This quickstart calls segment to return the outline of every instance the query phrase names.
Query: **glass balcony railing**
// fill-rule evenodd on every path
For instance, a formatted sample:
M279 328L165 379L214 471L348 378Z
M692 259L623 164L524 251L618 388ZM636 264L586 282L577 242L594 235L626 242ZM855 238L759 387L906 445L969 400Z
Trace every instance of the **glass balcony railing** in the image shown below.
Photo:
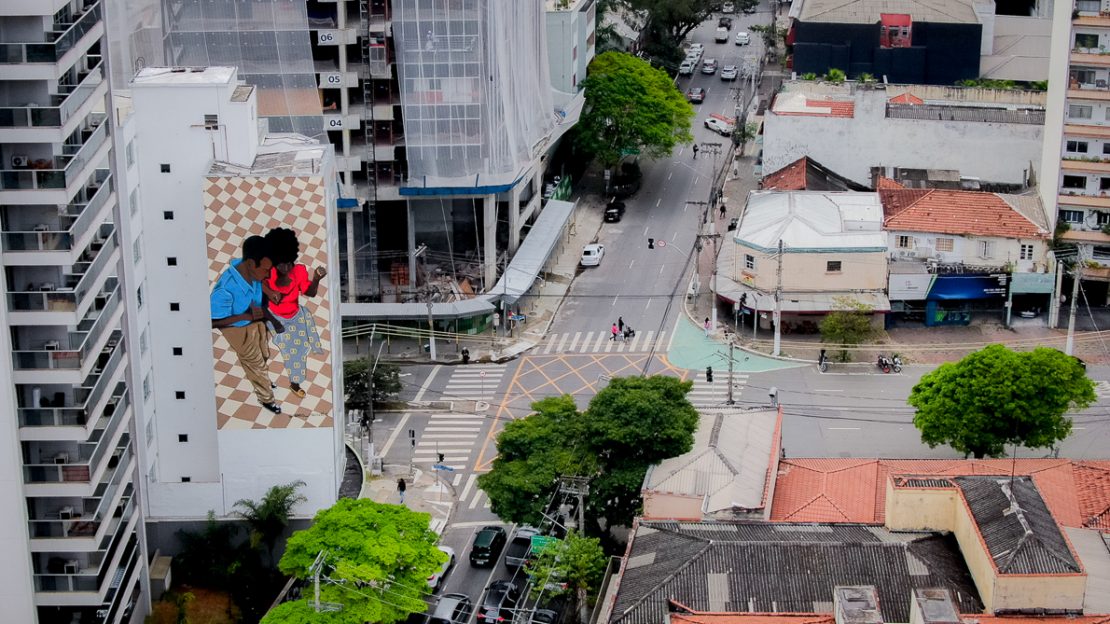
M135 504L133 498L124 509L118 520L116 531L106 549L89 553L74 554L72 558L66 558L69 553L48 557L43 573L34 573L35 590L43 592L97 592L110 589L104 583L115 583L117 571L131 569L137 556L137 542L133 532L122 531L135 512ZM115 553L122 547L124 551L116 566L111 566Z
M93 349L105 332L115 330L117 325L110 322L111 317L120 307L122 298L117 290L108 297L101 309L80 322L76 331L69 332L65 341L59 340L47 341L36 349L22 349L13 351L14 369L23 370L81 369L92 354Z
M122 500L130 499L133 494L133 484L129 481L125 481L130 467L130 459L126 457L112 473L103 494L96 498L87 498L75 505L62 506L41 518L29 520L29 534L32 539L92 538L96 535L104 521L109 519L114 507L114 500L121 487L124 488Z
M66 189L71 184L78 183L78 177L98 150L106 144L108 139L107 125L101 117L98 125L80 145L64 146L62 156L55 156L53 160L32 160L26 169L0 169L0 190Z
M74 216L77 216L65 230L53 229L48 225L37 226L31 231L8 231L2 233L3 246L4 252L33 251L71 251L82 233L86 232L93 225L93 221L100 213L112 195L112 185L110 179L101 184L87 203L72 204L66 208L66 214L61 217L63 223Z
M101 1L90 6L71 24L56 25L57 30L51 32L52 39L47 42L25 43L0 43L0 64L52 63L56 63L101 21L102 15Z
M124 420L123 415L127 410L129 400L126 393L121 399L112 417L104 428L95 433L96 440L77 444L76 450L58 451L38 460L51 460L51 463L23 464L24 482L28 484L67 483L89 483L110 448L109 442ZM117 458L114 463L110 463L108 467L113 469L121 462Z
M9 310L15 312L29 311L72 312L77 310L106 268L111 267L110 260L117 247L115 235L107 238L96 252L96 257L90 262L79 262L72 266L73 273L67 274L61 287L56 283L32 284L24 287L29 290L19 291L11 291L7 293Z
M105 394L115 387L110 382L114 377L123 359L124 348L115 348L111 353L100 372L92 374L87 382L91 387L83 401L78 401L78 405L67 407L31 407L18 409L20 427L83 427L93 418L98 416L93 411ZM115 404L108 402L99 417L111 417L119 407L118 401Z
M0 107L0 128L58 128L64 125L83 104L88 100L104 81L102 67L102 62L98 59L96 65L83 79L81 83L75 86L59 86L60 93L51 96L51 104L46 106L32 104L16 107Z

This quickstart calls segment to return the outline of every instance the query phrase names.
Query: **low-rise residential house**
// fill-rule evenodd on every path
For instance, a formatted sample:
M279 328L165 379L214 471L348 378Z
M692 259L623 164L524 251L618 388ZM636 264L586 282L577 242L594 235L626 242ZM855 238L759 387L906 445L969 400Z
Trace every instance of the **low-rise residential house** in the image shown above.
M865 304L878 318L891 309L885 291L887 284L887 239L882 229L882 209L878 194L868 192L754 191L749 194L746 205L731 239L726 238L718 257L716 285L717 297L746 318L740 325L750 325L752 316L759 317L759 328L771 328L777 297L782 316L782 332L816 333L820 317L850 301Z
M857 183L829 169L815 160L806 156L802 157L765 176L760 181L760 189L765 190L794 191L806 190L813 191L867 191L872 189L864 185Z
M895 189L887 187L880 191L891 261L888 293L892 302L891 320L924 321L926 326L969 323L974 312L1004 315L1008 324L1013 313L1033 317L1047 311L1054 283L1054 264L1049 247L1051 236L1039 198L1033 196L936 189Z

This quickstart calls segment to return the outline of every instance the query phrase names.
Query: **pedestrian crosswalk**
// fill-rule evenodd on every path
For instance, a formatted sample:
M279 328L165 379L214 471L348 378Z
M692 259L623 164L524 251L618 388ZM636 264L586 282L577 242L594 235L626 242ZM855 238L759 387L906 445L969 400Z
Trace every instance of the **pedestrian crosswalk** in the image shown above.
M477 487L477 474L470 474L465 477L465 482L460 490L458 485L464 481L461 477L455 485L460 508L475 509L480 508L489 509L491 505L488 497L483 490Z
M1110 398L1110 381L1100 380L1102 381L1095 381L1095 387L1094 389L1097 397L1101 399Z
M419 436L412 453L415 464L430 464L438 463L438 454L444 454L443 463L458 470L469 468L472 455L480 445L479 437L485 421L484 416L475 414L451 413L433 413Z
M478 400L490 402L495 398L502 379L505 373L505 366L492 364L471 364L455 367L445 387L443 400Z
M691 379L694 385L687 397L695 408L701 409L718 408L727 405L728 397L728 372L714 372L714 379L711 383L706 380L704 371L700 371ZM733 373L733 401L739 403L742 390L748 379L748 375L743 373Z
M556 354L565 354L649 352L653 349L664 349L667 331L658 332L648 329L647 331L637 331L636 335L627 339L610 340L610 331L559 333L549 334L533 353L545 355Z

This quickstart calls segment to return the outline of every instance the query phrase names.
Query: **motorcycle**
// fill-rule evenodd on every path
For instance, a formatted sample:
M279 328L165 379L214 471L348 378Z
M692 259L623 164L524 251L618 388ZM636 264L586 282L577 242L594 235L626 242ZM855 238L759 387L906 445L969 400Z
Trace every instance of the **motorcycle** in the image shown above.
M818 365L819 371L823 373L828 371L828 360L825 349L821 349L818 361Z
M892 367L891 360L882 354L879 354L877 360L876 364L879 369L881 369L884 374L890 373Z
M898 354L892 354L891 364L892 368L895 373L901 373L903 365L901 358Z

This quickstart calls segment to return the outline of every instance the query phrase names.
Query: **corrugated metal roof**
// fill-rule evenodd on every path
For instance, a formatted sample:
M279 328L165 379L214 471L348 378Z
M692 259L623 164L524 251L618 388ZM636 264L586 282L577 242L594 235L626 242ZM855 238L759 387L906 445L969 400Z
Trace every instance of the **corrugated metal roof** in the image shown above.
M909 14L915 22L940 23L957 23L972 24L979 23L970 0L805 0L798 15L798 19L806 22L873 24L879 21L882 13Z
M886 109L887 118L902 119L948 121L1045 125L1045 111L1041 109L1019 109L1013 110L1001 108L977 107L965 106L896 104L888 103Z
M776 251L781 240L787 253L822 250L853 251L886 251L887 245L885 234L881 231L882 209L878 194L867 192L752 191L749 195L742 217L734 234L734 241L769 251Z

